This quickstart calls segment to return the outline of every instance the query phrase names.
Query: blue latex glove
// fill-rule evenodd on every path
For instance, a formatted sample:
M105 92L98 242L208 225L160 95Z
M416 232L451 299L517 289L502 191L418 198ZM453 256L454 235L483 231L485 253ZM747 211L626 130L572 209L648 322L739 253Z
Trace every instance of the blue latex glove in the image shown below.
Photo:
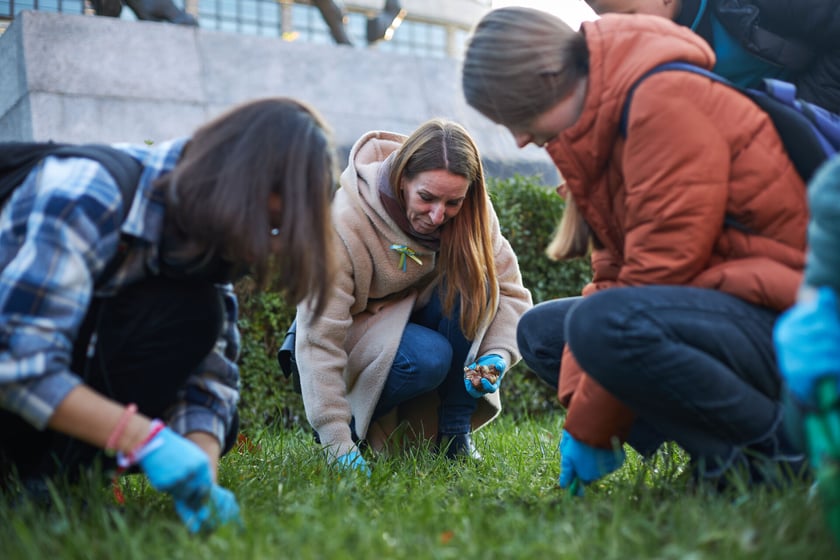
M482 378L480 381L480 387L475 387L471 381L465 376L464 380L465 388L468 394L475 398L480 398L487 394L496 392L499 388L506 369L506 364L503 358L496 354L489 354L479 358L477 361L467 366L469 370L474 370L479 366L494 366L499 375L495 383L491 383L489 380Z
M203 450L197 445L168 428L163 428L142 448L137 452L139 465L155 489L170 494L176 501L180 501L187 507L197 511L205 504L211 491L212 481L209 459Z
M561 469L559 479L559 486L564 489L571 487L575 495L583 495L581 484L586 485L618 469L623 463L625 459L624 449L618 450L595 448L578 441L564 429L559 446Z
M353 450L339 457L336 462L340 469L346 471L354 471L363 474L369 478L371 475L371 471L364 458L358 450Z
M836 294L830 287L822 287L817 290L816 298L799 302L781 316L777 322L774 331L774 339L779 367L790 391L797 399L806 404L815 405L815 386L818 380L827 376L834 377L840 385L840 315L838 311Z
M180 500L175 500L175 509L191 533L196 533L200 531L211 531L223 525L234 524L240 528L244 527L240 514L240 510L234 494L230 491L216 484L212 485L208 502L204 505L197 509L190 508L186 503Z

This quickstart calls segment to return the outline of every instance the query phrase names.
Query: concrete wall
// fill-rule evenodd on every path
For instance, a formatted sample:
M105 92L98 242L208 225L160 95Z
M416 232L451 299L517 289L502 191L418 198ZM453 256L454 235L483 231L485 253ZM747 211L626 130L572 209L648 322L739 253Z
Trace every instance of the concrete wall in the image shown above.
M513 174L541 174L548 185L556 184L559 176L544 151L533 146L519 151L509 133L466 106L460 88L459 62L355 49L341 46L286 42L275 38L237 35L168 24L39 12L23 12L0 38L0 140L47 140L76 142L157 141L185 134L236 103L265 96L291 96L316 106L333 128L338 146L344 154L361 133L378 128L407 134L430 117L452 118L466 126L475 137L490 175L507 177Z

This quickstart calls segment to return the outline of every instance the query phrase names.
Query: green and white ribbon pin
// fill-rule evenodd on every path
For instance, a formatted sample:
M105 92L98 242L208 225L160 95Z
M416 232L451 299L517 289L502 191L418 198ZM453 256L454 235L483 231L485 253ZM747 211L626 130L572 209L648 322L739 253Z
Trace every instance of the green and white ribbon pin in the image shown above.
M407 261L406 257L410 258L418 264L422 266L422 261L416 256L416 252L412 249L405 245L393 244L389 247L399 253L400 253L399 267L405 272L407 268Z

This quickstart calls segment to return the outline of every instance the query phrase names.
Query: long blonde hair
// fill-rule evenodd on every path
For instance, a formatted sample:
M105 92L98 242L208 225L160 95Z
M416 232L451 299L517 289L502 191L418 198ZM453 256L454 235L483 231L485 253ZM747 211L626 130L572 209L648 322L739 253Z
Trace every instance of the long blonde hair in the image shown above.
M409 136L397 152L389 177L394 196L405 209L405 202L401 187L404 180L411 180L424 171L445 170L468 179L469 185L466 197L458 214L443 226L441 233L441 245L438 264L438 273L442 280L442 300L444 312L450 315L454 307L456 296L460 298L460 327L469 340L475 337L482 322L489 314L494 312L498 303L498 286L490 225L490 200L486 189L482 165L477 147L467 131L457 123L441 119L433 119L423 124Z
M546 254L551 260L558 261L585 256L592 248L594 237L590 227L583 218L571 194L567 193L565 197L565 208L560 222L551 241L545 250Z

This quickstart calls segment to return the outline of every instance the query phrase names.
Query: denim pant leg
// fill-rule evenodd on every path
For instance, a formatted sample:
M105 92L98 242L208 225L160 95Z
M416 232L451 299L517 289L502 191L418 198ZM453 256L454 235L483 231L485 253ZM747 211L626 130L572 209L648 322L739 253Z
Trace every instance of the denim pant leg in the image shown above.
M566 342L564 328L566 318L570 310L582 301L583 297L571 297L542 302L523 314L517 325L517 344L523 360L528 367L537 374L540 380L556 390L559 382L559 375L562 353Z
M438 412L438 433L451 435L468 434L471 430L471 419L479 402L466 391L464 380L464 369L472 341L468 340L460 328L460 307L457 301L450 317L444 316L439 298L434 297L428 306L422 310L417 319L424 321L430 321L447 340L452 350L452 355L447 375L438 389L440 404Z
M374 420L400 404L425 393L435 390L443 381L448 372L451 361L452 349L446 338L434 330L410 321L404 331L391 369L373 415Z
M711 464L726 464L739 447L762 440L776 429L781 413L779 400L781 384L772 343L772 328L778 313L717 291L673 285L610 289L587 298L573 309L566 323L566 336L571 350L585 371L669 440L676 441L696 460Z
M565 324L572 311L583 301L583 297L569 297L544 302L535 306L521 317L517 327L517 344L526 365L535 372L539 379L554 389L558 389L562 353L566 342L565 331ZM651 456L666 439L661 433L642 418L638 418L630 431L627 441L635 450L644 456Z
M463 368L471 344L460 331L458 306L453 310L452 317L445 317L436 291L428 305L414 312L403 334L395 361L373 417L383 414L398 404L431 390L437 389L441 403L438 412L439 432L450 434L469 433L471 425L470 421L478 402L466 392L463 380Z

